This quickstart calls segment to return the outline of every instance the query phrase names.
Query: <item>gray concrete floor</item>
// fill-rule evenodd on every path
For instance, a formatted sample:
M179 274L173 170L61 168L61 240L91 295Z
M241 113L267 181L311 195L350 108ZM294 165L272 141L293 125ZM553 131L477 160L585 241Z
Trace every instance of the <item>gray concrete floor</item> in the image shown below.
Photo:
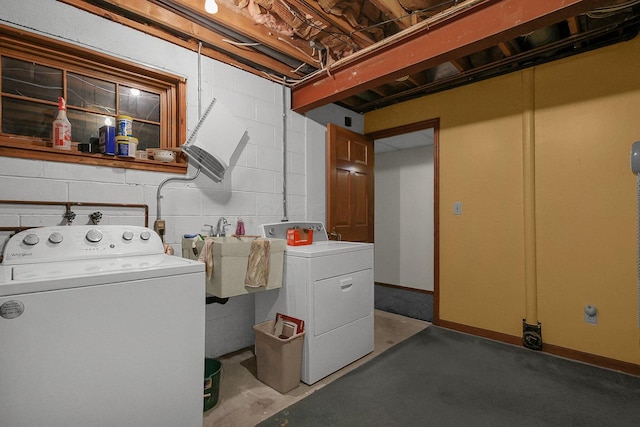
M203 427L238 427L253 426L309 395L353 369L372 359L389 348L429 326L428 322L378 310L375 310L375 338L374 351L368 355L310 386L303 383L297 388L285 394L281 394L258 380L256 376L256 362L252 347L217 358L223 364L218 403L214 408L204 414Z

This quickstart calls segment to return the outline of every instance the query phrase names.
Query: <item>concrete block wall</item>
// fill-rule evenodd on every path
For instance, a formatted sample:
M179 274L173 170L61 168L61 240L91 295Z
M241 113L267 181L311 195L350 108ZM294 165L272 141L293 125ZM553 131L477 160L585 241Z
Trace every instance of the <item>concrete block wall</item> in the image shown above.
M283 217L283 105L282 86L210 59L202 57L202 109L215 97L247 127L250 139L237 164L225 180L217 184L202 175L192 182L171 182L162 189L162 216L167 226L166 242L172 245L178 255L183 234L208 231L204 224L213 224L223 215L235 226L236 218L243 217L247 234L257 234L259 224L280 221ZM198 116L197 54L53 0L0 0L0 23L41 33L186 77L188 82L188 131L196 125ZM145 204L149 206L151 227L156 215L156 196L158 185L167 177L180 175L0 157L0 199L11 200L99 202ZM315 195L313 219L324 220L323 203L317 195L324 194L324 171L309 184L307 180L307 128L313 129L314 153L324 153L324 126L293 112L285 105L287 117L287 196L289 220L306 219L308 184ZM206 355L214 357L252 345L254 341L254 297L249 295L231 298L226 305L212 304L207 306ZM64 207L38 207L0 204L0 226L41 226L62 224ZM74 224L89 223L88 213L98 210L103 213L102 224L144 224L143 211L128 209L79 207L72 210L77 214ZM285 89L285 103L289 102L289 89ZM7 237L6 233L0 236L1 246Z

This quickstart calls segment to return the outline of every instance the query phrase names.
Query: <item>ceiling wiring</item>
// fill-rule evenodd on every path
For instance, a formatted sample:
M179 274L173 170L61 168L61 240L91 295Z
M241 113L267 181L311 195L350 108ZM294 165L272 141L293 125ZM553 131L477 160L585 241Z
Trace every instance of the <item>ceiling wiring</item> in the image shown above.
M290 46L295 49L299 51L310 58L313 62L317 62L321 63L321 61L319 60L317 60L311 56L303 50L291 43L287 40L283 38L279 37L276 39L278 40L288 44Z
M597 19L601 19L609 17L621 11L634 6L640 4L640 0L632 0L622 4L603 7L597 8L591 11L584 14L590 18Z
M262 44L263 43L255 42L239 42L235 41L225 38L221 39L221 40L227 43L237 46L246 47L261 46Z

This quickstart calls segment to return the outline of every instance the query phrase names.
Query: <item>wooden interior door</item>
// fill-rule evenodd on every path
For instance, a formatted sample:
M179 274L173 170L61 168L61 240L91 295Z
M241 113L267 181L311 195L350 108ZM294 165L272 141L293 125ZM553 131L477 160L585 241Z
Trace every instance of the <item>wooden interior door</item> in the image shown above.
M374 148L373 139L348 130L332 124L327 125L327 160L327 228L328 234L334 232L341 236L342 240L362 242L374 242Z

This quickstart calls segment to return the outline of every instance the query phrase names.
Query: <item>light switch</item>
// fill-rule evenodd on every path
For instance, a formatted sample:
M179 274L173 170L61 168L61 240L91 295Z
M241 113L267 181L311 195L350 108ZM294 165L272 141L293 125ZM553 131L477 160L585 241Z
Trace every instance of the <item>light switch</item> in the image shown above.
M461 215L462 213L462 203L460 202L455 202L454 205L454 215Z

